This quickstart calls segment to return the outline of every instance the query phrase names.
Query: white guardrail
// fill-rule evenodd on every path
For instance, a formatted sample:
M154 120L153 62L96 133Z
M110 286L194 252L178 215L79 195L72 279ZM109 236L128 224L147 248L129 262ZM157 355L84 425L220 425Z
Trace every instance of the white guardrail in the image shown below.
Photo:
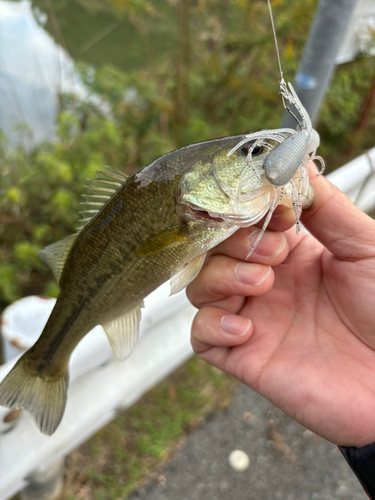
M168 298L170 284L165 284L146 298L142 316L140 339L129 359L123 362L116 361L102 328L98 326L84 338L75 350L71 360L71 383L66 411L61 424L53 436L48 437L41 434L28 414L22 413L16 422L7 422L10 410L0 407L0 500L6 500L27 486L35 478L49 470L67 454L112 420L118 412L129 407L152 387L176 369L192 355L190 343L190 329L195 310L188 302L184 292ZM329 175L329 179L345 193L363 210L369 212L375 208L375 147L367 153L357 158ZM15 303L4 312L3 319L8 337L14 335L7 347L8 354L10 346L24 344L24 333L32 331L36 340L54 304L54 300L29 297ZM13 358L0 367L0 381L4 378L17 358ZM27 341L34 344L34 338Z

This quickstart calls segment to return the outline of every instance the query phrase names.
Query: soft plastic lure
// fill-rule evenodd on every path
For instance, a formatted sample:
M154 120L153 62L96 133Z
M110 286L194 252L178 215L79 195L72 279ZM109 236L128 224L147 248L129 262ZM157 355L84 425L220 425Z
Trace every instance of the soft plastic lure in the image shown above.
M283 76L270 0L268 0L268 4L280 73L279 87L284 107L296 120L297 124L296 130L287 128L272 130L264 130L249 134L229 152L228 156L246 143L252 141L247 154L248 162L248 169L242 173L242 184L246 184L251 177L264 175L274 187L270 207L261 232L250 250L250 255L264 233L275 209L280 202L284 202L286 198L291 198L296 222L296 233L300 230L299 218L303 207L300 200L307 197L309 188L308 175L308 161L317 160L321 163L320 175L324 170L324 161L320 156L316 156L316 151L320 143L319 134L313 129L310 117L297 95L291 83L286 83ZM260 157L256 156L260 148L268 152ZM298 118L291 110L292 104L299 115ZM241 186L236 196L241 200Z

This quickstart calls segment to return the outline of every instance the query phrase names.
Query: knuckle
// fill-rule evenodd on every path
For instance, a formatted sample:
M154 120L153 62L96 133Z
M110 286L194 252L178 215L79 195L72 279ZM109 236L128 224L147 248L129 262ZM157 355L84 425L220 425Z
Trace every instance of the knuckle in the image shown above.
M186 289L186 295L188 299L191 303L193 305L196 307L198 307L198 302L197 287L196 283L192 282L194 283L189 284Z
M193 320L192 325L192 336L193 338L197 338L197 337L202 330L203 332L206 326L207 326L207 322L205 318L205 315L204 310L199 310L201 311L198 311Z

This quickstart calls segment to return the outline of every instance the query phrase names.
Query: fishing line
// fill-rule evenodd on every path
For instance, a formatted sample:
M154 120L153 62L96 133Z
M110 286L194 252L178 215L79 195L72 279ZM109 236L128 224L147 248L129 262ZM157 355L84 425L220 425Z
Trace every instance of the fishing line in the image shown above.
M272 12L271 1L269 0L267 0L270 16L273 33L274 37L275 45L277 56L279 66L281 81L284 81L283 73L281 65L280 54L279 56L279 51L276 34L275 26Z
M283 84L287 85L284 79L283 74L278 46L276 33L274 21L273 17L271 4L271 0L267 0L272 28L275 44L275 46L280 73L281 80L279 84ZM285 100L283 95L281 95L284 108L288 111L291 116L296 120L301 130L303 128L301 123L300 121L290 108L289 104L287 104Z

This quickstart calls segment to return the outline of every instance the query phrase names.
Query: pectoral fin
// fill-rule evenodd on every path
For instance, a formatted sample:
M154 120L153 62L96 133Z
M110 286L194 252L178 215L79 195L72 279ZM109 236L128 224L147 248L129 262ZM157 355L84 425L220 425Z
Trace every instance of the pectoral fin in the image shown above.
M57 242L46 247L46 248L39 252L39 257L43 260L50 266L57 281L59 282L62 271L64 267L65 262L72 247L77 237L77 234L73 234Z
M160 233L148 239L138 246L134 253L134 257L147 257L155 254L166 249L178 246L189 241L188 236L184 232L184 226L176 226Z
M131 353L138 339L139 325L141 318L141 307L143 307L143 301L139 304L138 304L121 316L103 325L102 326L115 353L120 360L125 360Z
M170 284L171 291L170 292L170 296L176 294L188 285L192 281L193 281L198 274L202 267L205 259L206 253L196 257L187 263L184 267L180 269L172 276Z

